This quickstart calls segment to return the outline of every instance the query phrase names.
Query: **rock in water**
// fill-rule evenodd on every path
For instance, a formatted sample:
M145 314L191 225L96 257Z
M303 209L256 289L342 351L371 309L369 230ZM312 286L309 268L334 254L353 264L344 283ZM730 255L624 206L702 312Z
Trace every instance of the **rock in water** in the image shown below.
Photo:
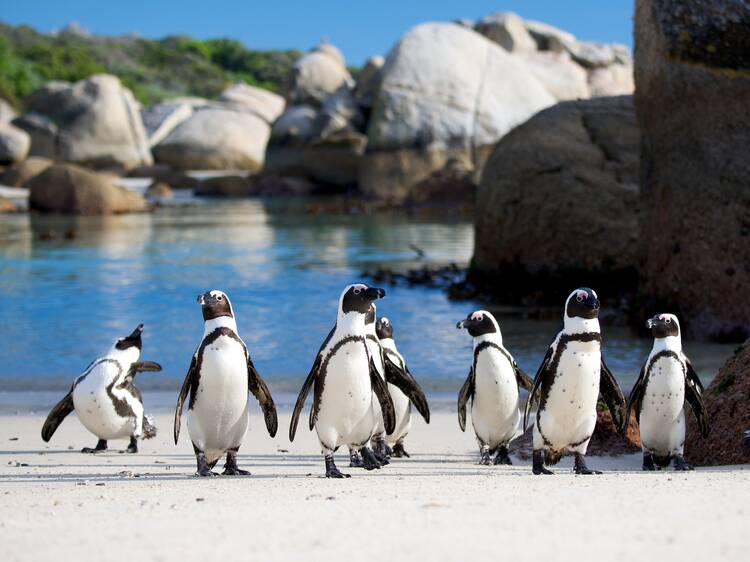
M382 71L381 87L370 118L367 150L359 172L360 187L369 195L395 202L405 201L414 186L453 159L464 161L468 170L479 170L494 143L510 130L541 109L556 101L523 62L480 34L459 25L446 23L426 23L409 30L390 52Z
M24 131L11 124L0 122L0 165L14 164L25 159L29 151L31 140L29 135Z
M15 110L10 103L0 97L0 123L8 123L12 121L17 115Z
M26 187L31 179L51 166L53 161L46 158L36 157L31 157L12 166L0 174L0 184L12 187Z
M45 116L55 124L57 130L52 154L38 152L32 147L32 154L97 167L118 167L127 169L141 165L152 164L152 159L148 142L141 118L138 105L130 91L122 85L116 76L99 74L72 84L64 82L49 82L26 98L25 105L29 111ZM32 134L32 145L35 141Z
M685 331L694 337L742 340L750 335L750 189L750 110L750 3L731 0L637 0L636 5L635 32L636 107L641 133L642 218L641 222L642 288L647 298L644 307L675 312L684 320Z
M105 176L71 164L54 164L29 182L30 195L29 200L30 208L38 211L89 215L103 215L145 211L147 207L146 201L142 196L115 185Z
M481 285L498 282L494 289L509 296L517 289L522 297L543 290L549 299L555 299L584 275L594 285L633 290L636 280L639 193L638 186L638 131L631 97L613 97L561 103L543 111L509 133L497 144L484 169L477 198L475 229L475 251L471 273Z
M708 438L704 440L701 436L699 427L691 412L686 412L688 429L686 439L686 457L688 461L697 465L750 464L750 450L744 446L744 431L750 429L750 409L748 405L750 394L750 340L736 350L734 356L727 361L705 391L703 396L709 418L710 432Z

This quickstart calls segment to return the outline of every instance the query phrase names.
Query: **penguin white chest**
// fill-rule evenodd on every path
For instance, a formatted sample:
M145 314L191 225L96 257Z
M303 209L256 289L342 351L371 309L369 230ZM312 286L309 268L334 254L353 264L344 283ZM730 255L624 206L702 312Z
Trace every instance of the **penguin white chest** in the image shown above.
M198 370L198 381L193 408L188 411L187 422L190 436L194 443L206 453L207 458L220 455L229 448L240 445L248 424L248 373L244 347L232 337L222 335L204 348Z
M373 396L369 371L369 358L364 342L360 340L353 340L344 344L331 355L323 366L323 390L320 402L316 427L321 442L330 448L334 448L342 444L364 443L369 438L374 425Z
M82 424L91 432L101 439L108 440L128 437L135 434L143 414L142 404L131 395L122 389L116 388L121 371L115 362L103 362L93 368L76 386L73 393L73 401L76 412Z
M597 420L596 407L598 399L601 370L601 354L600 345L598 341L584 342L570 340L561 352L553 381L547 392L547 399L538 416L539 426L544 438L556 448L563 448L586 439L592 434Z
M479 352L476 363L475 374L475 392L471 408L472 422L476 433L482 442L492 447L506 443L513 438L517 430L520 417L518 406L519 393L513 365L503 353L496 349L490 348Z
M684 402L685 398L685 377L682 363L672 356L665 356L656 360L650 368L648 381L643 397L640 416L640 425L641 439L644 447L657 453L664 454L673 452L684 443L685 429Z

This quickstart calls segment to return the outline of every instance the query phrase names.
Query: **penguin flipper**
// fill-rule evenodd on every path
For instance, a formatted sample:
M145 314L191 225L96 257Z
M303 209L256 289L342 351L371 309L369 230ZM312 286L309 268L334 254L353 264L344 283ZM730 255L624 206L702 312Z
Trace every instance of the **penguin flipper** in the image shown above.
M248 355L248 386L250 391L258 401L264 414L265 423L270 436L275 437L278 427L278 420L276 408L271 394L266 384L257 371Z
M466 405L470 397L473 397L475 391L474 374L473 369L470 369L467 377L458 394L458 406L457 408L460 430L465 431L466 423Z
M707 413L704 402L702 398L703 392L703 386L691 362L685 357L686 372L685 383L685 399L689 404L699 424L703 438L707 437L710 430Z
M370 357L370 377L372 390L376 396L381 407L385 432L390 435L395 429L396 422L394 405L385 381L378 372L373 360Z
M307 397L317 377L321 362L321 357L319 353L306 379L303 384L296 401L291 420L289 432L289 436L290 442L293 442L295 436L300 414L304 406ZM313 428L315 419L313 414L317 414L315 405L314 403L310 417L310 429Z
M430 418L429 406L425 394L406 366L403 369L394 363L388 354L383 354L386 381L399 388L409 399L414 405L419 413L424 418L425 422L429 424Z
M514 360L513 365L518 386L530 392L534 385L534 380L524 371L517 365Z
M528 396L524 411L523 426L524 433L527 428L528 418L532 405L537 399L538 394L542 388L542 382L545 377L545 374L548 368L553 355L553 346L550 346L548 349L542 362L536 373L533 385Z
M644 364L634 385L628 397L622 431L625 432L632 412L635 411L636 419L639 423L640 419L640 414L642 407L642 403L647 384L646 364Z
M600 378L600 395L606 404L610 412L614 426L622 432L627 428L627 423L626 412L627 408L624 396L614 376L606 364L602 355L601 361Z
M56 430L62 422L70 413L74 411L73 392L73 388L72 388L51 410L43 426L41 434L42 438L45 442L49 442Z
M179 394L175 412L174 425L174 440L177 445L181 426L181 417L184 404L189 392L191 392L194 383L194 379L196 364L196 358L194 355Z
M145 361L139 362L132 363L125 378L125 382L131 382L135 377L137 373L142 372L158 372L162 370L161 365L155 362L149 361Z

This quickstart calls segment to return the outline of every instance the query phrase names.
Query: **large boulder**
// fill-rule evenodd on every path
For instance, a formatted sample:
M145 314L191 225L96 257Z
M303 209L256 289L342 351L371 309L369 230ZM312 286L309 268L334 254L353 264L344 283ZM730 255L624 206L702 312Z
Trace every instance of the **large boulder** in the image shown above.
M12 122L13 125L23 130L30 136L31 144L29 151L29 156L42 157L42 158L53 159L59 157L58 144L58 127L51 119L43 115L34 112L30 112L15 118Z
M588 73L588 84L591 97L613 96L624 95L631 95L635 90L632 62L615 62L608 66L590 69Z
M750 182L750 159L747 152L750 145L750 3L728 0L637 0L635 24L635 100L642 137L641 158L642 215L641 220L642 287L644 307L671 310L681 315L686 333L695 337L740 340L750 335Z
M131 92L121 84L118 78L111 75L99 74L72 84L61 82L51 82L29 95L23 102L28 111L43 115L50 119L58 128L53 154L41 154L33 149L32 154L99 167L129 168L152 163L147 137L141 119L139 107Z
M149 107L142 110L141 115L150 147L157 145L163 140L179 125L190 117L193 113L194 106L188 102L177 100L168 100Z
M144 211L148 209L145 199L140 195L114 185L108 177L71 164L55 164L29 181L30 194L29 199L29 208L40 211L69 214L104 215Z
M536 43L538 51L565 52L569 52L571 47L576 41L575 35L545 23L532 20L526 20L524 24L527 30Z
M539 113L504 137L496 146L484 169L477 198L475 229L475 250L471 275L482 283L495 284L495 290L513 298L517 292L528 295L540 292L550 301L556 301L584 279L609 296L619 290L633 290L636 278L638 227L638 131L631 97L613 97L561 103Z
M705 391L703 397L708 416L710 432L706 439L702 438L699 427L691 412L687 412L686 458L695 465L725 465L750 463L750 448L743 445L743 432L750 430L750 409L747 404L750 399L750 340L738 349L719 371Z
M0 98L0 123L9 123L18 115L12 105L4 99Z
M589 77L584 69L573 61L567 52L544 51L528 53L522 56L530 70L556 100L561 101L589 98L591 94L588 83Z
M469 170L479 170L492 145L506 133L538 111L554 103L554 98L521 60L478 33L456 24L427 22L408 31L390 52L385 63L380 90L368 125L368 146L359 173L360 187L369 195L396 202L405 200L414 186L453 159L464 161Z
M369 58L357 77L356 86L354 92L354 96L359 106L367 111L372 108L379 89L382 76L382 68L385 62L384 58L380 56L374 56Z
M237 109L244 110L255 114L271 125L281 114L284 110L285 104L284 98L268 90L256 87L240 82L232 85L225 89L221 94L219 98L220 101L230 105Z
M40 157L31 157L12 166L0 173L0 184L12 187L27 187L28 183L32 178L41 173L51 166L53 162L48 159Z
M183 169L237 169L258 171L262 168L266 145L271 130L268 123L253 113L226 108L208 106L201 108L197 108L189 118L181 123L163 140L153 148L155 159L160 163Z
M534 52L537 48L537 44L530 34L521 18L514 13L508 12L506 13L497 13L483 18L475 24L475 30L485 36L492 41L496 43L509 52Z
M321 106L328 96L337 91L343 86L349 88L353 87L354 82L345 65L343 57L336 47L326 43L322 43L304 55L294 64L286 89L287 105L306 105Z
M4 123L0 122L0 165L14 164L25 159L29 151L31 140L29 135L24 131L9 123Z

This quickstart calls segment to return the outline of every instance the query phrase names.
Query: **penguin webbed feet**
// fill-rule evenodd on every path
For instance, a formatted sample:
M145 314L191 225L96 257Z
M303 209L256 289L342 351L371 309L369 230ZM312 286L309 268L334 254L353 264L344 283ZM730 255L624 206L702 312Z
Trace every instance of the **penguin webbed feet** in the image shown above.
M643 458L642 471L654 471L658 469L654 461L652 453L643 452Z
M532 465L532 471L534 475L551 475L554 473L546 468L545 469L544 463L543 452L540 448L539 450L533 450Z
M406 451L402 443L398 442L392 447L391 457L396 458L410 458L410 454Z
M579 453L575 453L574 470L575 474L580 475L593 475L602 474L601 471L592 470L588 468L585 462L585 457Z
M107 450L108 446L106 440L100 439L97 444L94 448L86 447L82 448L80 452L87 454L94 454L102 452Z
M137 438L131 436L129 444L125 451L125 452L129 454L133 454L138 453L138 445Z
M350 475L342 473L336 466L332 454L330 454L325 456L325 465L326 469L325 478L335 478L339 479L346 478L350 478Z
M509 453L507 446L502 445L498 447L497 452L493 461L493 465L511 465L513 464L510 458Z
M484 466L489 466L493 464L490 452L488 448L483 447L480 451L480 456L481 454L480 460L478 464Z
M388 461L383 462L376 455L369 447L365 446L360 448L359 452L362 458L363 464L363 468L369 471L382 468Z
M381 438L382 439L374 439L372 442L372 451L375 456L380 463L384 465L389 464L388 458L392 455L392 449L386 444L385 440Z
M687 463L682 455L675 455L674 460L674 469L677 471L693 471L694 467L691 464Z
M361 457L359 453L356 449L350 449L350 459L349 468L363 468L364 465Z
M252 475L249 471L240 469L237 464L237 456L238 450L231 450L227 452L227 456L226 461L222 475L227 476L243 476Z
M197 468L195 476L200 477L209 477L218 476L219 474L212 471L213 465L209 465L203 452L196 449L196 456Z

